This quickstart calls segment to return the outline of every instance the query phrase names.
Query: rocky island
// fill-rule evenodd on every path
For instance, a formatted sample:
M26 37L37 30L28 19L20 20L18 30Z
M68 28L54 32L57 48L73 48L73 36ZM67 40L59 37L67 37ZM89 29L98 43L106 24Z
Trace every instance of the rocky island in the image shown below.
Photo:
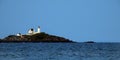
M35 30L33 28L29 29L27 34L23 34L19 33L15 35L10 35L4 38L5 39L0 39L0 42L74 42L70 40L65 38L53 35L48 34L44 32L42 32L40 31L40 27L39 25L37 31L33 31Z
M0 42L74 42L70 40L65 38L53 35L50 35L44 32L40 32L42 33L38 33L33 35L21 35L23 36L10 35L6 37L5 38L0 40Z

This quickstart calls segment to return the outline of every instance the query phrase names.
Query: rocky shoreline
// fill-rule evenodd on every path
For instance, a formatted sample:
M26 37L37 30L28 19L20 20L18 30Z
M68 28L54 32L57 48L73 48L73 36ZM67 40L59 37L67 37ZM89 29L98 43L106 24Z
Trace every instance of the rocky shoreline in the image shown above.
M44 32L42 32L37 34L31 35L21 35L23 36L10 35L4 38L5 39L0 39L1 44L3 42L7 43L11 42L15 43L13 42L17 43L24 42L73 42L73 41L65 38L53 35L50 35Z

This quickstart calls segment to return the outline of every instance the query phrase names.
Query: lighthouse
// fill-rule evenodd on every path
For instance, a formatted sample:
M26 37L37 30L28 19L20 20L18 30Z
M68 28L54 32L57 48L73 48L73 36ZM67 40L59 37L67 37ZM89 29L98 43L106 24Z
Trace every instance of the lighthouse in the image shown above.
M38 26L37 33L40 33L40 26Z

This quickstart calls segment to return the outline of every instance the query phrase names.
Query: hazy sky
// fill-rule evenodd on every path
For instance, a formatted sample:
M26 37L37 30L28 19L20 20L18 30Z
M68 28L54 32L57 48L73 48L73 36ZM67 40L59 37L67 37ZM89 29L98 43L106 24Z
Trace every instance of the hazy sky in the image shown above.
M0 0L0 37L2 38L9 35L19 33L26 34L29 28L33 28L37 29L37 26L41 26L41 31L46 33L63 37L76 41L83 42L85 41L92 40L96 42L120 42L120 0Z

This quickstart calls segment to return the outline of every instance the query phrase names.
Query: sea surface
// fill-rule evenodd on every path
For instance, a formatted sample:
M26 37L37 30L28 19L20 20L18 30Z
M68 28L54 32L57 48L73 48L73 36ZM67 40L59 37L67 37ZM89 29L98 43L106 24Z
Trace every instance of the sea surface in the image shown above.
M120 60L120 43L0 43L0 60Z

